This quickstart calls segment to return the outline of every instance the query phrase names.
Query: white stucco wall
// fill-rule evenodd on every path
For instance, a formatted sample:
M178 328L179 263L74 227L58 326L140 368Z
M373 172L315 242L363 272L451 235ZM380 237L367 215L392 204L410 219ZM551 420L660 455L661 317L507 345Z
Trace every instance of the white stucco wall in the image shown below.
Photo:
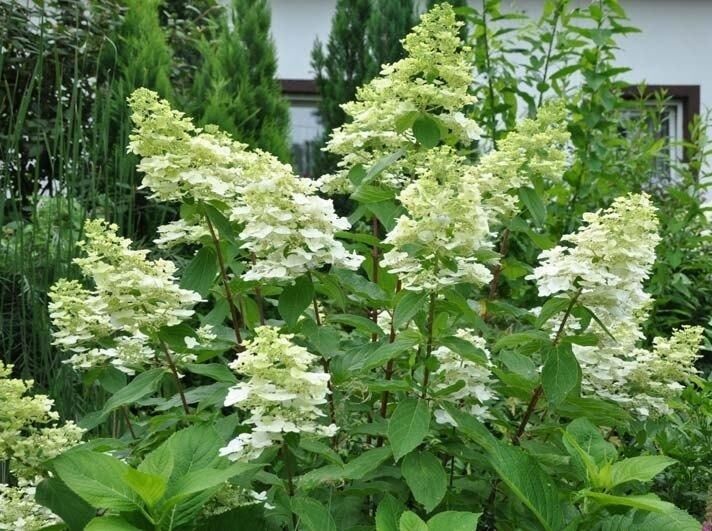
M620 65L631 67L632 71L624 77L632 83L645 81L649 84L680 85L700 85L702 108L712 108L712 0L620 0L634 25L643 31L619 40L621 49L618 55ZM310 79L314 76L310 66L310 52L316 36L325 42L328 37L331 21L337 0L271 0L273 15L272 27L278 53L279 77L290 79ZM531 15L538 16L543 0L504 0L502 5L512 10L522 10Z

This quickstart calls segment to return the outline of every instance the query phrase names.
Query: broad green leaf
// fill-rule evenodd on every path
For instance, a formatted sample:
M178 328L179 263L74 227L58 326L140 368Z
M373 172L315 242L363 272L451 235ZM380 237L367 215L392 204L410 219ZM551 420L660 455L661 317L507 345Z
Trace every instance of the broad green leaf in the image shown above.
M404 505L390 494L386 493L377 508L375 517L376 531L399 531L399 519L404 510Z
M392 231L396 224L396 220L405 212L402 206L393 200L376 202L367 204L369 205L364 205L366 209L376 216L378 220L385 228L388 232Z
M404 291L400 296L396 305L393 320L393 327L398 330L410 321L426 303L428 296L427 292L416 292Z
M320 326L313 321L309 320L302 320L301 332L306 337L317 352L327 359L331 358L339 351L339 347L341 336L338 330L333 327L323 324Z
M300 523L299 529L303 529L306 531L337 531L335 522L328 509L318 501L312 498L304 497L296 497L291 502L293 512L299 517Z
M405 511L401 516L399 520L399 531L428 531L428 527L426 523L418 516L414 513L410 511Z
M587 485L597 486L600 481L601 473L598 466L593 457L589 454L581 447L576 439L567 431L563 433L562 441L569 454L571 455L573 463L580 472Z
M211 247L202 247L193 258L185 269L181 278L180 286L185 289L192 290L205 297L213 285L218 274L218 265L215 250Z
M600 492L588 491L581 491L584 496L602 505L618 505L627 506L648 511L670 513L677 509L674 504L664 501L652 494L641 495L621 496L613 495Z
M74 492L63 482L57 478L46 478L39 483L36 489L35 497L38 503L48 508L55 514L60 517L71 531L82 531L96 514L96 510Z
M205 214L213 226L217 233L218 240L235 244L235 238L231 223L224 214L212 205L204 204L203 206Z
M561 496L553 480L543 471L534 458L525 453L521 448L510 446L499 441L475 418L462 412L451 405L444 405L447 411L457 424L459 432L471 439L484 449L490 463L502 480L519 500L528 508L547 531L560 531L563 527L563 510L561 504Z
M136 470L132 468L128 468L125 472L123 478L124 482L132 488L143 500L149 507L154 506L163 496L166 490L167 483L166 479L160 476L146 473Z
M410 452L403 460L401 466L401 472L416 501L424 506L425 510L429 513L442 501L447 489L447 475L439 459L429 452Z
M395 194L393 190L369 184L361 184L350 196L351 199L364 204L376 203L393 199Z
M343 474L344 479L357 480L361 479L369 473L376 469L392 455L390 447L381 447L368 450L344 465Z
M481 513L476 513L456 511L445 511L437 514L427 521L428 531L473 531L476 529Z
M234 508L225 512L207 518L199 527L199 531L264 531L273 530L274 528L269 526L265 518L265 510L263 504L250 504ZM245 525L249 522L249 526Z
M546 221L547 214L546 213L546 206L537 193L533 188L525 187L519 189L519 196L522 202L528 210L537 226L542 227Z
M360 364L361 371L367 371L381 366L390 360L409 350L414 348L419 343L420 339L417 334L408 334L404 332L398 335L393 342L386 342L381 345L374 351L366 356Z
M130 467L117 459L104 454L79 449L67 452L59 456L52 461L52 466L61 480L73 491L93 507L109 509L120 511L131 511L137 509L141 504L140 498L122 479Z
M446 347L468 360L483 365L487 365L488 362L486 354L480 349L476 347L470 342L459 337L455 336L449 336L437 339L439 344Z
M406 151L403 147L391 154L382 157L373 164L368 170L364 181L369 181L379 174L404 155Z
M520 332L506 335L501 338L495 343L494 350L500 350L504 348L518 347L524 351L524 347L531 347L528 349L532 351L537 351L551 343L549 333L537 330L531 330L524 332Z
M390 300L389 295L379 286L353 271L342 269L336 269L332 272L346 288L350 289L353 293L370 301L385 304Z
M429 149L437 146L440 140L440 129L434 119L427 115L422 115L416 119L412 127L412 131L417 141L424 147Z
M563 401L569 393L575 389L580 383L580 367L569 345L560 345L548 352L542 371L542 385L548 401L551 405L555 405Z
M304 275L295 280L294 284L287 286L279 297L278 308L280 314L290 328L294 326L304 310L311 305L314 295L314 288L311 280L308 276Z
M388 423L388 437L394 457L396 461L417 447L424 439L428 432L430 423L430 411L426 401L419 399L407 399L399 403Z
M140 529L134 526L122 518L117 516L103 516L94 518L89 522L84 531L141 531Z
M610 484L606 487L611 488L629 481L638 481L645 482L650 481L657 475L670 466L677 462L676 460L662 455L654 456L638 456L621 460L612 464L610 471Z
M596 465L601 466L607 463L615 461L617 454L616 447L604 439L599 429L586 418L578 418L571 422L566 428L566 433L572 437L580 447L584 451L593 458ZM566 439L564 443L566 447Z
M186 370L194 374L205 376L218 382L234 384L238 381L235 375L226 365L219 363L210 363L208 364L187 364L183 366Z
M171 500L168 500L168 504L186 496L204 491L223 484L233 477L259 469L263 465L246 463L235 463L223 469L207 468L196 469L177 479L174 485L171 486Z
M121 406L133 404L156 391L167 370L160 368L155 368L142 373L135 377L131 382L108 399L103 409L103 413L107 414Z
M547 300L542 307L537 318L535 326L539 328L544 324L552 317L566 310L570 304L570 300L562 297L555 297Z
M609 516L598 522L593 531L700 531L700 523L694 518L684 511L679 509L675 509L665 513L651 512L640 510L635 510L622 514Z
M352 327L366 334L376 334L380 336L384 336L384 331L375 323L372 320L362 316L346 314L335 314L333 315L327 315L327 320L330 322L344 324Z

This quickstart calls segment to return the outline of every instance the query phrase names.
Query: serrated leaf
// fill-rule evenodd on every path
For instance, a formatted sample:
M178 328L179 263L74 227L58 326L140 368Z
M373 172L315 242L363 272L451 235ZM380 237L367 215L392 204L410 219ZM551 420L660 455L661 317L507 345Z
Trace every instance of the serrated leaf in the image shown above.
M183 289L191 290L205 297L214 283L218 274L218 267L216 254L213 248L209 247L202 247L192 259L182 273L180 285Z
M393 319L393 325L396 330L399 329L409 322L425 305L429 295L425 292L418 292L402 291L395 308Z
M426 401L419 399L407 399L400 402L388 422L388 438L390 443L394 458L397 461L418 446L424 439L428 432L430 423L430 411Z
M128 467L123 477L124 482L132 488L143 500L149 507L154 506L162 497L166 490L167 484L166 479L160 476L145 473Z
M85 531L141 531L140 529L134 526L122 518L117 516L100 516L92 519L85 528Z
M315 499L306 497L298 497L293 499L291 503L293 512L298 515L301 524L300 529L307 531L337 531L335 521L326 507Z
M569 345L560 345L548 352L542 371L542 384L545 395L549 403L555 406L564 400L568 394L572 391L580 384L581 372L579 365Z
M294 327L297 321L306 308L311 305L314 295L314 288L311 280L308 276L304 275L295 280L293 284L285 288L279 298L278 309L280 314L290 328Z
M612 495L600 492L588 491L581 491L584 496L602 505L616 505L627 506L648 511L652 511L666 513L671 513L677 509L674 504L662 500L653 494L625 496Z
M60 517L67 526L70 531L82 531L96 514L96 510L83 499L74 492L63 482L57 478L45 478L37 485L35 497L38 503L48 508L55 514Z
M440 141L440 129L434 119L427 115L422 115L416 119L412 127L412 131L417 141L424 147L428 149L437 146Z
M377 508L375 517L376 531L399 531L399 520L405 508L401 502L390 494L386 493Z
M445 511L438 514L429 519L427 523L428 527L428 531L473 531L476 529L481 513L476 513L457 511Z
M645 482L650 481L657 475L670 466L678 462L674 459L660 455L654 456L638 456L629 458L613 463L610 470L610 484L605 486L610 489L618 485L631 481L638 481Z
M418 516L414 513L410 511L405 511L407 512L403 512L399 520L399 531L428 531L428 527L426 523Z
M411 452L404 457L401 466L401 472L416 501L425 507L425 511L429 513L441 502L445 495L447 488L447 475L439 459L428 452Z
M679 509L675 509L665 513L655 513L639 510L630 511L624 514L613 515L606 517L599 521L593 531L700 531L700 523L694 518L684 511Z

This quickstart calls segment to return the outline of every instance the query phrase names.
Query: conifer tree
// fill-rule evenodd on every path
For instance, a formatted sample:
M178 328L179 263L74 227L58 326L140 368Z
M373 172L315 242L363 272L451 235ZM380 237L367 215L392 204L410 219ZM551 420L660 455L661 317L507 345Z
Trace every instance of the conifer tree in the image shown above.
M353 99L357 88L368 80L368 75L371 70L367 36L365 30L368 24L371 12L371 0L338 0L332 21L331 30L326 47L317 39L312 50L312 64L320 97L318 112L324 134L323 139L315 144L314 161L314 172L317 177L334 169L336 161L334 156L320 151L332 130L345 122L345 114L339 105Z
M395 62L404 56L401 40L411 29L415 21L415 8L413 0L373 0L372 9L367 28L367 37L370 55L370 61L368 77L373 79L379 72L383 64Z
M271 19L270 9L266 0L233 0L229 17L223 18L217 39L213 42L202 41L203 64L195 79L192 99L197 107L191 110L201 124L211 123L232 134L234 138L251 146L269 151L283 161L288 161L290 157L290 148L288 140L289 126L289 107L276 77L277 67L275 47L269 32Z

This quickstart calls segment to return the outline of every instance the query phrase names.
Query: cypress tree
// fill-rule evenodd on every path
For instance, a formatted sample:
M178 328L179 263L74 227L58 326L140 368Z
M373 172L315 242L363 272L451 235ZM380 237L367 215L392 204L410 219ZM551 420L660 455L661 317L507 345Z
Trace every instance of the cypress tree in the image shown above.
M326 47L317 39L312 50L312 64L320 97L318 112L324 132L323 138L315 144L314 159L314 172L317 176L331 171L336 166L336 157L320 151L332 129L344 123L345 115L339 106L343 103L352 100L356 93L356 89L366 81L371 70L368 43L365 30L368 24L371 11L371 0L338 0L332 21L331 30Z
M192 98L196 106L192 111L201 124L212 123L232 134L234 138L251 146L271 152L283 161L290 160L289 131L289 107L276 77L277 67L275 47L270 32L271 14L266 0L233 0L229 17L223 17L217 39L213 42L203 41L201 45L203 64L195 79Z
M411 29L415 22L415 12L413 0L373 0L372 9L367 28L367 36L370 55L370 61L368 75L369 79L375 77L380 71L381 66L386 63L392 63L402 58L403 52L401 40Z

